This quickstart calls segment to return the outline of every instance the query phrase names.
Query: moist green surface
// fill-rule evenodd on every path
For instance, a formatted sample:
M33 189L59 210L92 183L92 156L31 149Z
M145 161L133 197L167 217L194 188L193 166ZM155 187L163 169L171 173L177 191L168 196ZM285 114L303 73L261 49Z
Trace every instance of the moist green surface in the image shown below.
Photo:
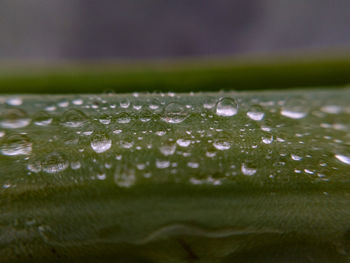
M1 115L0 120L0 254L3 262L75 262L79 261L94 262L348 262L350 250L350 136L350 89L330 87L326 88L282 91L144 94L28 95L16 95L0 96Z

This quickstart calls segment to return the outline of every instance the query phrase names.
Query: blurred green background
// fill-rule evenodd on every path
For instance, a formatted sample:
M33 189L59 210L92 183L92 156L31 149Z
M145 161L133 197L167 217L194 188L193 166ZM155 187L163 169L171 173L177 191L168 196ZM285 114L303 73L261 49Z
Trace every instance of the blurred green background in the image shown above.
M350 82L349 66L350 28L350 17L347 13L350 8L350 2L346 0L305 1L269 0L218 0L170 1L104 0L100 1L84 0L1 0L0 8L0 93L29 92L61 93L90 92L99 92L112 89L118 92L141 91L188 91L228 89L269 89L305 86L346 85Z

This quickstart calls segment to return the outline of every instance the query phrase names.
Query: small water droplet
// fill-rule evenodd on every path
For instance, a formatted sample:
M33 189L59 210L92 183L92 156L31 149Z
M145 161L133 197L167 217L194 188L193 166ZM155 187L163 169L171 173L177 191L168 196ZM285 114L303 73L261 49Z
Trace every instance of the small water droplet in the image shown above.
M294 154L291 154L291 156L292 160L297 161L303 160L302 159L302 157L298 155Z
M43 171L47 173L57 173L62 171L66 169L69 165L69 164L65 157L61 154L57 152L53 152L49 154L48 154L42 162L41 165Z
M224 138L218 138L214 140L213 145L216 149L221 151L230 149L231 148L231 144L229 140L229 138L228 138L222 137Z
M105 180L106 178L106 174L104 173L98 173L96 176L98 180Z
M163 142L161 146L159 148L160 152L164 155L166 156L173 155L175 153L176 149L176 143L168 141L164 141L166 142Z
M27 155L31 153L32 149L32 143L29 138L25 135L19 134L15 134L17 135L12 135L6 138L2 141L0 145L1 153L4 155L10 156L23 155Z
M176 141L176 142L180 147L184 147L184 148L188 147L191 143L191 140L187 139L181 139L181 138Z
M91 141L91 148L97 153L101 153L106 151L110 149L112 145L112 142L110 138L106 135L102 133L97 133L96 135L95 133Z
M75 105L82 105L83 104L83 100L79 98L75 99L71 102Z
M36 113L34 117L33 116L33 121L35 125L40 126L47 126L52 123L52 119L48 113L44 111L39 111L41 112Z
M87 118L84 113L76 109L71 109L64 112L62 118L62 125L66 127L75 128L83 126L87 121Z
M189 167L195 169L199 167L199 163L195 162L188 162L187 165Z
M166 160L158 160L157 158L156 163L156 167L160 169L164 169L169 167L170 165L170 161Z
M249 110L247 113L247 116L251 119L255 121L261 121L263 119L265 114L261 106L259 105L253 105Z
M229 117L236 115L238 111L238 106L235 100L231 98L222 98L217 102L216 107L216 113L218 116Z
M243 174L247 176L251 176L255 174L257 171L257 169L256 168L251 166L251 165L248 166L247 164L243 163L241 166L241 170Z
M4 118L0 121L0 126L4 128L12 129L21 128L28 126L31 120L28 117L26 112L22 110L18 109L10 109L6 111L2 117Z
M308 101L301 97L292 97L294 98L290 98L282 108L280 113L284 116L290 118L295 119L299 119L303 118L307 115L309 110Z
M262 138L262 142L265 144L271 144L273 142L274 138L273 136L263 136Z
M121 124L126 124L130 122L131 120L130 116L127 112L123 112L119 114L118 114L117 118L117 122Z
M184 105L177 103L169 103L164 110L164 115L162 119L163 120L168 123L175 124L183 122L188 116L188 113L186 108Z
M120 107L125 109L129 107L130 106L130 102L129 99L125 98L121 101L120 102Z
M9 105L14 106L18 106L22 105L23 102L21 98L19 97L11 97L7 99L6 103Z
M126 188L130 187L135 184L136 178L134 169L131 168L126 165L119 165L121 166L117 166L114 176L114 180L117 185L121 187L126 187Z
M81 163L78 161L72 161L70 165L72 170L77 170L81 168Z

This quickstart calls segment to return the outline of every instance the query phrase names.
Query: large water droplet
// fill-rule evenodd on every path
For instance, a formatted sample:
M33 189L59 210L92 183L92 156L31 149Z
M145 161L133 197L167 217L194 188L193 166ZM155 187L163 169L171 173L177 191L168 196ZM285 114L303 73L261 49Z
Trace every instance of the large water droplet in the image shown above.
M184 105L177 103L169 103L164 110L164 115L162 119L163 120L168 123L176 124L179 123L183 122L188 116L188 113L186 108Z
M84 113L76 109L70 109L63 113L62 120L62 125L67 126L65 127L75 128L83 126L86 123L87 119L87 118Z
M91 148L97 153L101 153L106 151L110 149L112 144L112 142L110 138L106 135L102 133L98 133L94 135L91 141Z
M261 121L264 117L265 114L261 106L259 105L253 105L249 110L247 113L247 116L251 119L257 121Z
M228 117L236 115L238 111L238 106L235 100L231 98L222 98L217 102L216 107L216 114L219 116Z
M0 117L4 118L0 121L0 126L4 128L12 129L21 128L28 126L31 120L27 117L27 113L25 111L18 109L10 109L6 111L3 116Z
M4 155L10 156L23 155L27 155L31 153L32 149L32 143L28 137L25 135L19 134L17 135L12 135L6 138L2 141L0 145L1 153Z
M57 152L53 152L49 154L48 154L42 162L41 165L43 171L47 173L57 173L65 170L69 165L69 163L63 155Z

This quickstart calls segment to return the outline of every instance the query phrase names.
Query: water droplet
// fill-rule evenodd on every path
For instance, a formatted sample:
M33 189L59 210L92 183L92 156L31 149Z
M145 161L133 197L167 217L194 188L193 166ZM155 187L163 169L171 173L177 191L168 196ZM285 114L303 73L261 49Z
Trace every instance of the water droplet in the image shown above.
M255 174L257 171L257 169L256 168L251 166L251 165L248 166L247 164L243 163L241 166L241 170L243 174L247 176L251 176Z
M105 180L106 178L106 174L104 173L98 173L96 176L98 180Z
M253 105L249 110L247 113L247 116L251 119L257 121L261 121L264 117L265 114L261 106L259 105Z
M230 149L231 148L231 144L229 140L229 138L228 138L222 137L224 138L218 138L214 140L213 145L216 149L221 151Z
M156 163L156 167L160 169L164 169L169 167L170 165L170 161L166 160L158 160L157 158Z
M134 145L134 141L130 138L126 138L120 141L120 146L125 149L129 149L133 147Z
M28 137L25 135L19 134L17 135L12 135L6 138L2 141L0 145L1 153L4 155L10 156L23 155L27 155L31 153L32 149L32 143Z
M99 119L99 121L101 124L108 125L111 123L111 116L106 114L106 115L101 116Z
M106 151L110 149L112 144L112 142L110 138L106 135L102 133L98 133L94 135L91 141L91 148L97 153L101 153Z
M342 108L340 106L336 105L328 105L321 107L321 111L322 111L329 114L339 114L342 110Z
M291 156L292 160L297 161L303 160L302 159L302 157L298 155L294 154L291 154Z
M164 155L166 156L173 155L175 153L176 149L176 143L168 141L164 141L166 142L163 142L161 146L159 148L160 152Z
M39 159L34 157L30 157L32 158L28 161L27 168L28 170L34 173L37 173L41 171L41 163Z
M195 162L188 162L187 165L189 167L195 169L199 167L199 163Z
M126 124L130 122L131 120L131 119L128 113L124 112L123 112L119 114L118 114L117 118L117 122L121 124Z
M280 113L284 116L290 118L295 119L299 119L304 118L307 114L309 110L308 101L301 97L293 97L295 98L290 98L282 108Z
M87 121L87 116L86 118L85 114L78 110L74 109L70 109L63 113L62 120L63 120L62 124L66 127L75 128L83 126Z
M42 162L41 165L43 171L47 173L57 173L65 170L69 165L68 161L65 158L62 154L55 152L51 152L53 153L48 154Z
M265 144L271 144L273 142L274 138L273 136L266 136L262 137L262 142Z
M350 165L350 156L348 156L340 154L337 154L335 155L336 159L337 159L342 162L346 164Z
M177 103L169 103L164 110L164 117L161 119L168 123L175 124L183 122L188 116L188 113L186 108L184 105Z
M160 109L161 104L159 100L155 98L153 98L150 102L149 107L150 109L155 111L156 110Z
M218 116L229 117L236 115L238 111L238 106L235 100L231 98L222 98L217 102L216 107L216 113Z
M116 168L114 176L114 180L117 185L121 187L130 187L135 183L136 179L135 173L134 169L131 168L126 165L121 165Z
M78 161L72 161L70 165L72 170L77 170L81 168L81 163Z
M44 111L39 111L41 112L36 113L34 117L33 116L33 121L35 125L40 126L47 126L52 123L52 119L48 113Z
M22 105L23 102L21 98L19 97L12 97L8 99L7 99L6 103L9 105L14 106L18 106Z
M130 101L126 98L121 101L120 102L120 107L125 109L129 107L130 105Z
M78 98L76 99L75 99L71 102L75 105L82 105L83 104L83 100Z
M191 140L187 139L179 139L175 142L181 147L185 147L185 148L189 146L191 144Z
M0 125L1 127L11 129L22 128L28 126L31 120L27 117L27 113L25 111L18 109L10 109L6 111L2 117L3 117L3 120L1 120Z

